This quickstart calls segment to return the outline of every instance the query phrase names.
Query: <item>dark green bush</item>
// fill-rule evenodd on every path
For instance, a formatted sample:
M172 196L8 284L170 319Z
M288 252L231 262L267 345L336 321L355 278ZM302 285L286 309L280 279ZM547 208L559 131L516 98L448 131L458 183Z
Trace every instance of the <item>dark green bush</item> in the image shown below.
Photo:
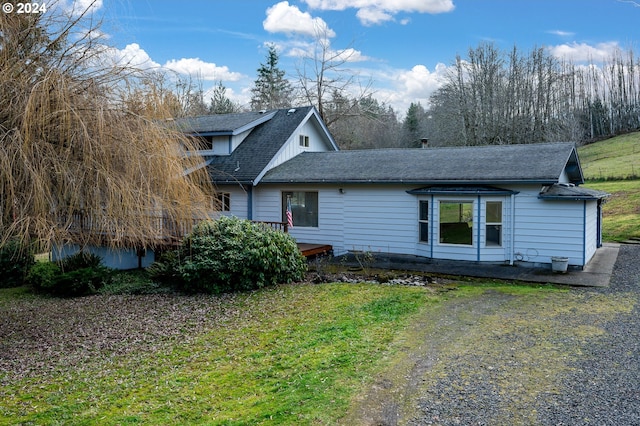
M255 289L268 285L302 279L306 270L306 261L298 249L295 240L289 235L250 221L224 217L214 221L201 222L184 241L180 249L161 265L153 267L167 278L173 277L182 290L192 292L222 293Z
M49 293L54 286L57 278L62 273L58 264L52 262L36 262L27 275L27 283L31 285L36 291L41 292Z
M178 274L179 258L180 254L179 250L169 250L161 253L155 261L147 268L147 272L150 278L166 285L175 287L176 288L181 287L180 283L181 279Z
M57 262L63 272L74 271L85 268L95 268L100 267L102 261L101 257L95 254L82 251L80 251L70 256L68 256Z
M138 295L143 294L165 294L172 293L173 289L169 286L163 285L156 280L152 280L148 270L132 270L128 271L120 271L114 272L110 280L98 290L99 294L111 295L118 294Z
M64 272L57 277L54 287L52 290L52 294L57 296L68 297L82 296L94 294L109 280L111 273L109 269L103 266L82 268L72 271Z
M102 265L100 257L93 254L80 252L56 262L40 262L33 266L28 275L28 281L36 291L62 297L73 297L94 294L110 280L112 274L112 270Z
M26 276L29 270L34 263L34 257L33 253L28 246L17 241L10 241L0 248L0 288L5 288L22 286L25 282Z

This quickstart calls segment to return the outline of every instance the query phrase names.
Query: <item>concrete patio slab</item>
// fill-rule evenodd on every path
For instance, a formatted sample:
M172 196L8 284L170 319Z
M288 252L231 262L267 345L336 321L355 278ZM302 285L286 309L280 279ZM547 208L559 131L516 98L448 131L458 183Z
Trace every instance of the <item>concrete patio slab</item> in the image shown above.
M373 268L414 271L439 274L521 281L528 282L549 283L576 286L585 286L604 287L608 286L618 254L620 244L608 243L598 249L591 261L582 269L571 268L565 273L556 273L551 270L551 266L542 268L496 264L486 264L478 262L456 261L433 259L426 259L418 256L375 253L373 261L368 264ZM352 254L336 261L349 266L357 266L358 262Z

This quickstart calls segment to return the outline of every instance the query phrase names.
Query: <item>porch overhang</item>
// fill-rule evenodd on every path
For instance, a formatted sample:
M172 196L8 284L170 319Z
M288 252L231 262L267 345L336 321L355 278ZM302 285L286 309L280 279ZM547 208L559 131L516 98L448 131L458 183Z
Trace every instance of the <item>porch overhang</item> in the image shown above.
M545 186L539 194L537 198L545 200L568 200L572 201L593 200L602 200L607 198L611 195L603 191L580 187L569 184L554 184L549 186Z
M494 195L501 196L514 195L520 193L517 191L490 186L482 185L432 185L434 186L429 186L406 191L408 194L415 195L485 195L490 196Z

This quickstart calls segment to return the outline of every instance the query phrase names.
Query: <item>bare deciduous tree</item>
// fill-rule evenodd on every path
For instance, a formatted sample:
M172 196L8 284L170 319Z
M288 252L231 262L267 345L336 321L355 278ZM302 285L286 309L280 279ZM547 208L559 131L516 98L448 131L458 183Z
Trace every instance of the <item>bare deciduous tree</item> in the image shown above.
M362 85L356 72L350 70L347 66L357 53L353 48L349 48L337 50L332 49L328 29L318 26L315 30L315 38L312 51L303 57L297 68L298 84L303 102L315 106L325 123L331 128L334 122L346 116L358 113L355 108L340 111L340 115L332 115L327 107L335 93L356 101L353 105L357 105L359 100L371 96L371 82Z
M640 129L640 73L637 59L631 49L625 54L619 51L606 61L585 66L559 61L542 48L535 49L525 56L514 48L507 56L492 45L486 44L470 50L467 59L458 57L448 83L431 96L431 109L433 136L437 144L455 145L459 144L468 145L506 143L532 143L550 141L567 141L584 142Z

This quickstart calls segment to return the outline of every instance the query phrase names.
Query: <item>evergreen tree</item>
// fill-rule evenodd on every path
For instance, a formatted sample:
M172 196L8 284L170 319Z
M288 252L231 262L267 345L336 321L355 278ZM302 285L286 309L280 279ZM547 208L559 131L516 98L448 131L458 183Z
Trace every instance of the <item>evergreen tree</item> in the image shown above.
M213 95L209 108L209 112L213 114L222 114L235 113L240 111L240 106L229 99L226 95L226 88L221 81L214 87Z
M412 102L409 107L405 118L403 122L404 138L404 144L407 146L419 146L420 140L428 135L423 134L425 129L425 111L421 104Z
M278 54L274 45L270 45L267 57L267 62L260 65L257 71L259 76L255 81L252 89L251 108L255 111L265 109L285 108L291 105L293 90L290 83L285 77L285 71L279 69L277 65L279 59Z

